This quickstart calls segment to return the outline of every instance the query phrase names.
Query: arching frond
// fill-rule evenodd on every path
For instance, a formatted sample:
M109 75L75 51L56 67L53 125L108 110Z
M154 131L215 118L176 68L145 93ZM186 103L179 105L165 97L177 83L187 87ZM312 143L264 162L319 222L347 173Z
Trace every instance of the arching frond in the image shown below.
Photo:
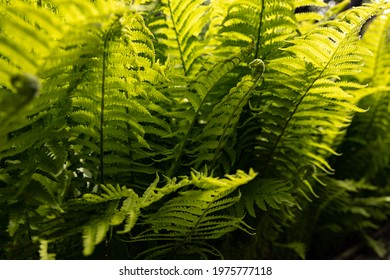
M168 201L155 213L148 214L143 222L147 229L134 237L130 240L131 242L152 241L159 241L167 244L150 249L147 253L153 255L153 258L177 258L181 256L192 255L184 250L204 240L218 238L227 233L237 229L241 229L248 233L251 229L243 222L242 217L235 217L223 213L223 210L238 202L240 195L231 195L239 186L244 185L250 181L257 175L252 169L247 175L244 171L239 171L234 175L230 175L223 179L208 177L199 173L192 173L191 182L197 189L182 191L180 195ZM206 251L203 245L203 249L198 252L191 250L191 254L198 255L202 252L210 252L210 248Z
M177 182L176 179L167 181L162 187L158 187L159 176L155 180L145 191L141 197L136 194L133 189L123 186L101 185L102 194L88 193L83 195L82 197L70 200L63 206L65 210L55 221L52 221L43 227L42 236L49 240L56 241L60 240L68 235L75 235L82 231L83 239L83 255L88 256L94 252L95 246L106 240L108 232L115 227L115 233L122 234L130 232L136 224L143 209L158 201L171 193L188 185L192 182L185 178ZM58 224L58 221L63 219L75 220L67 228L62 224ZM91 214L84 217L76 219L76 217L80 211L85 211Z
M258 165L264 177L268 177L281 172L292 172L301 166L310 164L325 172L332 172L331 168L325 159L332 151L333 138L348 125L351 115L355 112L365 112L353 103L353 96L344 90L343 77L358 72L362 64L362 55L369 51L357 44L360 28L368 19L380 11L383 4L378 3L355 9L344 15L338 20L322 24L303 37L294 39L291 46L284 48L287 52L285 57L273 60L267 65L264 86L259 95L259 102L268 110L259 116L265 121L261 123L261 132L257 138L258 144L255 149Z
M225 172L229 172L230 167L229 164L233 166L236 156L228 154L235 153L232 148L234 142L236 126L240 118L243 107L246 106L251 96L259 85L263 74L265 65L260 59L255 59L250 65L253 69L252 75L244 76L238 84L214 107L208 118L205 126L199 135L196 140L200 143L193 151L197 168L204 162L210 162L211 171L218 166L218 162L226 163ZM225 153L229 156L222 158L220 157Z
M2 7L0 23L1 28L0 39L0 85L2 92L0 100L1 108L7 108L0 113L0 121L2 125L0 135L0 158L9 157L24 151L51 133L52 129L58 128L58 123L53 122L47 123L43 119L59 120L58 116L64 111L56 107L49 112L49 108L53 107L65 98L59 94L48 96L42 94L41 81L38 73L45 63L47 58L58 44L57 40L61 38L64 32L64 28L62 20L56 17L50 8L34 6L24 2L20 2Z
M312 250L316 250L321 255L327 255L333 248L328 246L324 246L325 240L331 236L339 237L334 242L336 247L353 236L355 238L359 237L364 240L366 233L373 229L375 229L389 210L389 197L381 196L377 194L375 187L362 181L357 182L350 180L336 180L327 178L326 181L326 187L319 190L318 193L319 197L316 203L308 205L303 212L297 214L297 223L292 230L295 231L296 237L307 244ZM310 225L305 227L302 225Z
M199 128L199 124L208 122L207 118L212 119L209 114L220 98L223 98L226 93L220 90L221 85L225 80L253 51L253 45L245 48L239 53L217 63L209 70L200 72L193 81L190 82L188 86L184 86L180 89L176 91L174 97L188 100L188 106L183 106L183 108L166 114L178 119L183 119L187 125L179 125L175 133L179 137L180 141L175 150L175 160L171 169L169 175L175 174L179 165L183 163L182 160L183 156L190 154L189 148L189 144L193 142L193 138L197 135ZM175 90L174 86L168 86L166 90L170 91ZM244 101L242 107L247 103Z
M97 12L98 8L90 8L84 5L81 10L84 24L66 38L57 54L51 57L50 66L42 74L49 82L50 89L66 93L71 96L72 108L68 121L70 138L69 144L77 157L71 161L79 161L77 168L83 168L92 173L91 182L102 183L123 176L123 184L129 179L130 173L139 171L153 174L158 170L152 167L154 157L167 157L171 151L158 143L162 137L171 133L170 126L159 115L164 112L161 106L164 102L170 102L163 95L158 93L153 85L164 78L158 71L158 66L154 67L155 59L151 33L145 26L141 17L124 6L116 9L114 14L107 10L107 17ZM64 5L63 10L74 9L78 4L71 2Z

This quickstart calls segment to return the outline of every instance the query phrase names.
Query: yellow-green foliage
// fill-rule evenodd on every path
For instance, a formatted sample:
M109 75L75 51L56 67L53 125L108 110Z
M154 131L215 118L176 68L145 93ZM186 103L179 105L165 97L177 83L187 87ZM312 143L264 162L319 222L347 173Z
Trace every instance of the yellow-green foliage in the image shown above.
M320 0L255 0L161 0L64 0L18 1L0 1L0 229L0 258L166 258L303 258L317 248L316 238L325 244L326 236L345 227L360 233L379 252L377 243L364 232L389 215L389 184L387 176L390 161L389 148L389 88L390 66L388 1L373 1L360 7L345 10L347 0L331 8Z

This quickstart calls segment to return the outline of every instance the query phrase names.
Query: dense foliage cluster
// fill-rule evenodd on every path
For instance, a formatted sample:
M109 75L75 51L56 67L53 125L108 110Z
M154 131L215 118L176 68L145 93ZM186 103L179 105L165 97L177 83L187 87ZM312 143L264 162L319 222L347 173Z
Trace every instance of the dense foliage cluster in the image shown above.
M348 0L332 5L319 0L41 0L0 0L0 259L77 259L86 258L109 259L194 259L224 258L257 259L323 258L335 253L346 240L365 240L380 256L384 254L379 242L370 237L370 232L390 216L390 87L390 4L384 0L378 0L347 10Z

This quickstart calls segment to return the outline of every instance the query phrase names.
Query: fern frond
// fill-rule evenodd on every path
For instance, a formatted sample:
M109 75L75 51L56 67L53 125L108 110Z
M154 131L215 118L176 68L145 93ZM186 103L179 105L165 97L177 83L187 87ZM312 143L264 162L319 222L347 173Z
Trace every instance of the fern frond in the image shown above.
M218 32L219 40L223 46L217 47L217 51L223 52L234 50L237 47L243 47L252 41L251 37L255 39L255 44L254 59L259 58L264 60L268 57L279 53L275 50L285 45L285 40L295 34L296 26L294 11L294 1L259 0L253 1L239 0L241 1L231 1L226 4L220 4L218 0L215 5L222 5L226 6L224 11L222 25ZM210 34L210 36L215 36L215 34Z
M138 217L139 216L138 197L132 189L118 186L106 185L108 186L100 186L104 192L100 195L92 194L85 194L82 198L73 200L68 203L68 207L76 207L81 209L87 205L91 205L98 209L103 205L107 204L103 212L89 219L87 223L82 226L83 238L83 254L87 256L92 254L96 245L102 242L106 237L108 231L113 226L124 224L124 232L128 232L133 228Z
M338 176L346 176L343 178L362 178L363 175L371 179L375 177L378 172L388 166L390 162L389 146L390 142L388 135L390 119L389 118L389 102L390 82L389 78L390 64L390 55L389 40L387 32L390 27L390 18L387 14L383 14L376 17L369 25L360 44L365 46L371 51L371 55L365 57L365 64L362 68L362 71L356 77L357 81L368 86L357 91L357 97L359 101L359 106L365 108L369 108L368 112L363 115L356 115L349 129L340 151L344 156L336 161L337 167L340 172Z
M0 87L7 93L0 96L0 104L8 109L0 113L0 162L14 179L8 183L21 197L26 199L32 208L40 204L59 209L60 194L64 185L58 183L64 178L64 167L66 163L67 153L60 138L66 133L61 132L65 126L65 117L69 108L65 94L45 91L44 87L45 81L40 75L41 70L45 67L49 57L58 46L59 42L66 32L66 26L63 21L52 7L19 1L2 7L0 24L2 32L0 34L0 56L1 74ZM23 172L23 180L17 175Z
M26 213L20 206L19 209L10 209L9 216L9 220L7 228L7 230L10 236L14 236L15 234L19 229L21 225L26 223Z
M235 137L234 133L242 111L244 106L246 106L251 96L259 85L265 67L264 63L259 59L255 59L250 65L253 69L252 75L244 76L234 89L233 87L230 92L216 105L210 115L204 128L196 140L201 144L193 150L195 158L195 166L198 167L204 162L210 162L210 169L213 170L219 165L218 162L226 162L226 160L221 160L220 158L222 153L226 151L227 155L232 147L231 140ZM233 165L235 160L234 155L230 160L228 156L227 162L231 161L231 165ZM225 171L225 172L229 172L229 167Z
M186 178L187 177L182 178L182 180L178 182L175 182L178 180L174 179L165 178L167 181L163 188L159 188L158 189L157 184L159 180L159 177L157 176L156 180L146 189L143 195L140 199L140 200L139 204L141 208L145 208L147 207L151 204L159 200L170 193L177 191L179 189L191 184L191 181Z
M100 195L90 194L86 194L81 198L70 203L74 205L76 204L81 206L84 204L98 204L110 202L103 214L101 214L90 220L87 224L83 226L83 246L84 248L83 253L85 256L92 254L95 246L104 240L109 229L113 226L124 224L124 229L117 232L120 233L129 232L134 226L140 213L138 202L138 197L133 190L123 187L107 185L101 188L106 192Z
M334 148L332 147L335 137L342 132L349 123L353 112L365 112L353 103L353 96L345 91L343 83L339 84L338 80L343 81L343 77L358 72L362 64L361 55L369 52L358 44L358 33L362 25L371 17L379 12L384 4L377 3L354 9L337 20L322 24L303 37L294 39L291 46L284 48L288 52L285 57L273 60L267 66L268 71L264 76L264 86L258 97L260 108L268 108L260 117L265 121L260 122L261 132L257 138L258 144L255 149L259 169L264 178L286 172L294 175L299 166L312 165L324 172L333 172L326 159ZM318 117L318 113L325 114L331 112L328 118ZM321 147L313 143L322 143ZM292 70L296 75L291 75Z
M250 232L250 228L242 221L242 217L236 217L225 214L221 211L227 208L238 202L240 195L230 195L240 186L245 184L250 181L257 175L252 169L247 175L244 171L239 171L234 175L230 175L223 179L208 177L200 173L192 173L191 182L198 189L182 191L179 196L175 197L168 201L155 213L148 214L142 223L149 228L130 239L131 242L150 241L156 240L168 242L166 246L159 247L151 250L153 254L164 255L174 257L181 254L181 250L203 240L219 238L223 235L236 229L240 229L246 232Z
M84 256L88 256L92 254L96 245L100 243L105 239L107 231L108 231L110 226L109 221L109 220L102 217L101 216L99 220L94 220L84 227L83 234L83 254Z
M209 5L205 4L203 0L188 1L172 0L163 0L156 3L152 13L145 15L147 24L150 29L153 33L157 40L157 45L161 53L160 60L165 61L168 57L173 60L173 63L181 68L185 76L192 76L198 72L202 66L203 42L203 30L208 23Z
M32 5L22 1L10 5L5 5L0 22L3 31L1 35L1 48L0 52L2 56L0 60L2 75L7 74L1 78L2 83L7 82L6 86L11 87L9 83L9 76L20 72L29 73L36 73L39 68L45 62L45 58L50 55L53 48L57 43L57 40L63 36L64 30L64 26L62 21L59 17L55 17L52 9L48 7Z
M245 209L252 217L256 217L255 205L259 210L267 211L267 206L268 206L274 209L280 209L280 207L285 206L291 207L295 205L296 203L294 198L291 194L292 189L292 185L288 182L281 180L266 179L262 180L255 180L248 185L248 188L245 188L242 192L243 194L242 203L240 203Z
M202 121L206 122L206 117L208 113L208 107L212 108L219 98L219 94L218 87L231 72L250 55L253 50L253 46L249 46L237 54L216 64L209 70L200 72L194 80L189 84L189 88L184 87L184 90L176 92L175 96L180 97L187 100L192 106L186 106L181 110L167 113L166 115L179 119L184 119L187 125L180 125L175 133L179 137L180 141L175 150L175 161L169 173L170 176L174 175L184 155L190 153L189 148L189 143L191 143L197 129Z
M60 19L53 16L53 12L49 8L36 7L24 2L18 2L11 5L7 5L2 13L0 24L2 31L0 35L0 51L1 55L0 60L0 79L6 88L12 88L9 77L18 73L30 73L35 74L46 58L50 54L52 49L56 44L56 40L62 37L64 32L62 23ZM31 16L24 17L27 13Z
M65 3L61 2L60 10L65 14L78 9L69 23L70 27L78 25L72 33L62 41L58 52L49 58L47 68L40 73L48 82L47 88L71 97L71 111L68 118L67 128L70 148L73 152L71 162L77 162L75 168L87 169L92 173L91 182L98 185L105 182L111 182L120 177L124 180L116 183L127 183L133 173L139 171L151 174L159 170L152 166L155 160L169 159L171 154L167 141L162 138L171 134L171 127L163 118L164 110L162 105L171 102L153 86L165 79L155 58L152 35L145 25L140 15L129 9L124 5L111 4L106 7L100 0L95 4L70 1ZM150 181L146 180L143 184L146 189Z
M92 193L88 193L79 198L69 200L63 206L65 210L54 220L43 226L42 233L45 238L52 241L60 241L66 237L80 233L82 233L83 239L83 256L90 256L94 251L96 246L102 242L107 238L108 231L115 228L115 233L120 234L124 234L130 232L137 223L142 210L172 193L191 184L191 181L185 178L179 181L175 179L167 179L167 181L162 187L158 187L159 179L158 175L155 180L145 191L141 197L136 194L134 190L124 186L102 185L100 194ZM68 225L73 227L68 229L63 223L58 224L58 221L63 219L76 220ZM91 214L84 217L76 218L80 211ZM19 223L15 216L14 223L15 228ZM245 180L244 174L240 180ZM25 218L21 215L21 222Z
M60 208L58 201L56 191L61 188L59 188L59 184L53 180L50 179L46 176L42 175L38 173L36 173L32 175L32 182L34 182L38 183L37 188L39 188L39 190L34 196L34 185L30 186L29 189L30 194L32 194L34 198L39 200L41 195L45 194L42 198L41 202L47 202L41 204L48 204L54 208Z
M318 192L319 197L317 203L308 205L303 213L297 213L298 222L295 226L300 235L300 240L305 242L308 246L324 255L328 252L330 248L326 248L330 244L325 240L332 234L339 236L341 242L350 236L365 235L367 231L377 228L377 223L380 223L384 216L376 213L388 213L389 209L389 197L384 197L378 196L377 189L373 186L362 181L344 180L336 180L328 178L325 181L326 187L319 189ZM311 225L304 229L302 225Z

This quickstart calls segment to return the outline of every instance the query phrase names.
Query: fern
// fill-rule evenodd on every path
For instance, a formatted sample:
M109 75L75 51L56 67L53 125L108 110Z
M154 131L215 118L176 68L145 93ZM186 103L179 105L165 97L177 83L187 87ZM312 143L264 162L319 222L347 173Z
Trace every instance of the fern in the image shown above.
M344 242L353 236L360 236L361 240L366 240L367 233L377 228L388 211L389 197L377 196L375 187L364 182L357 182L349 180L342 181L330 179L326 181L327 187L319 191L319 200L316 204L312 204L306 208L310 215L304 212L297 217L298 221L292 231L297 239L305 242L312 251L316 250L319 255L325 255L337 244L331 245L326 239L330 236L338 236L337 246L342 247L342 242ZM372 245L378 245L374 239L369 239ZM364 197L360 196L364 193Z
M276 59L269 63L265 77L265 84L259 95L260 101L270 111L261 115L266 122L262 123L262 131L257 138L258 144L255 148L258 160L257 164L265 177L270 177L277 170L281 172L292 172L301 166L311 164L325 172L332 172L331 168L325 159L326 154L333 153L331 145L327 143L327 137L332 137L342 131L343 127L347 126L353 112L364 112L351 102L351 95L344 90L344 82L337 80L358 70L362 59L358 54L366 54L366 50L357 45L357 33L364 22L374 14L379 12L381 4L374 4L350 12L344 16L349 19L343 22L333 21L326 24L321 24L318 28L301 38L294 39L291 46L285 48L288 56ZM294 72L294 77L283 85L278 82L284 80Z
M225 8L220 12L223 19L218 34L218 39L223 47L217 51L222 53L226 50L234 50L234 46L242 47L251 42L251 37L255 38L255 49L253 57L265 60L266 57L279 53L274 51L285 44L285 40L291 37L295 32L295 20L293 12L294 1L286 1L261 0L257 1L229 1L225 4L220 4L218 0L216 6L221 6ZM213 33L208 36L215 36Z
M190 183L186 178L176 183L176 180L170 180L161 188L157 187L159 180L158 176L155 181L147 188L142 197L138 196L133 190L124 186L101 185L102 193L101 195L90 193L84 195L80 198L70 200L63 205L65 211L63 213L43 227L42 235L49 241L59 241L65 236L74 235L81 231L83 236L83 253L86 257L92 254L96 246L106 240L108 232L115 227L117 234L124 234L130 232L135 225L141 213L141 209L149 206L149 205L158 201L166 195L179 189L184 187ZM67 228L57 221L64 220L75 220L75 223L69 224ZM80 211L88 212L92 215L87 215L83 218L75 219ZM122 229L117 228L121 225Z
M269 206L274 209L278 209L286 205L291 207L295 204L295 200L290 193L291 189L291 185L282 180L269 180L265 179L264 181L256 182L259 185L249 184L250 188L247 188L244 192L243 202L245 207L247 211L252 217L256 217L255 204L260 210L267 211Z
M245 229L242 219L223 215L206 217L206 212L210 214L228 207L237 201L239 197L224 198L239 186L251 180L256 175L253 171L247 174L240 171L234 176L229 176L225 179L206 177L199 174L193 174L191 180L184 178L180 181L168 180L163 187L158 187L159 177L145 190L144 194L140 197L130 188L109 185L101 186L104 192L99 195L90 193L69 201L63 206L65 211L55 219L42 227L41 236L52 242L58 242L66 236L74 235L81 231L83 236L83 255L88 256L94 252L96 246L105 241L109 240L108 233L114 230L119 234L127 234L137 225L148 223L139 220L141 213L151 205L164 198L171 193L188 186L193 185L203 189L198 191L190 190L184 191L185 196L180 198L186 201L192 201L191 205L181 204L185 214L187 206L191 213L196 210L197 199L189 199L190 195L204 199L203 206L203 215L188 217L189 221L193 218L193 225L201 222L207 223L207 227L198 233L196 240L216 238L231 230L238 228ZM158 213L148 214L152 217L159 215L166 209L174 210L176 203L181 203L174 198L163 204ZM73 221L80 211L92 214L77 219L66 227L57 221L66 220ZM150 222L152 227L165 225L159 225L167 217ZM147 233L142 233L132 241L145 240L140 237ZM145 238L149 241L153 236L147 234ZM223 228L217 223L224 221ZM196 243L186 245L197 247ZM178 218L184 220L184 215Z
M370 86L359 90L359 105L364 108L369 108L368 112L363 116L359 115L355 116L353 124L349 127L347 136L339 150L345 155L336 162L341 174L347 178L360 178L364 175L368 179L372 179L382 170L388 166L390 158L388 151L389 140L387 136L389 127L389 99L388 95L389 89L389 83L388 74L390 62L387 31L389 27L390 21L388 15L380 15L373 20L364 34L361 44L367 46L373 55L365 57L365 64L362 68L362 72L357 75L358 81L364 84L368 84ZM383 35L378 37L377 32Z
M102 0L30 1L0 1L0 220L1 258L51 259L112 258L140 259L189 258L299 258L323 256L319 244L330 245L326 241L358 234L381 255L380 244L367 236L390 215L388 208L388 90L389 62L387 1L375 1L357 8L346 9L347 0L332 7L320 0L254 1Z
M85 23L84 28L79 27L78 32L74 32L64 41L58 54L50 59L50 68L41 74L50 80L50 90L59 90L71 97L72 109L68 119L69 144L76 157L69 160L77 165L73 168L86 170L92 173L91 183L103 183L120 174L126 183L126 174L139 171L152 174L158 170L152 167L152 158L165 156L170 152L157 142L151 140L156 135L160 137L170 134L170 126L153 112L164 113L161 103L170 102L151 85L163 78L153 66L155 62L151 35L138 15L124 6L117 9L115 14L110 14L109 8L106 12L108 16L103 23L97 9L85 4L80 12ZM69 3L62 9L71 9L75 3ZM148 96L143 95L144 91L151 92Z
M2 13L4 14L1 18L2 33L0 34L1 46L0 69L1 83L5 96L2 100L2 106L8 109L0 115L0 119L4 125L0 137L1 147L0 158L9 157L27 150L54 130L58 128L59 122L44 123L43 117L57 119L65 111L57 108L48 112L49 108L53 107L65 96L57 95L46 95L42 94L37 98L41 90L39 78L34 76L43 66L47 57L56 46L56 41L63 33L61 23L57 18L51 17L49 9L43 8L37 9L23 2L11 6L7 6ZM35 10L33 17L25 18L23 13L30 13ZM11 137L12 143L4 140ZM36 129L28 129L32 126Z
M227 163L233 165L235 160L234 152L231 148L234 140L235 127L240 117L243 107L247 104L249 99L259 84L262 74L264 71L264 64L260 59L252 61L250 65L253 69L253 74L243 77L236 87L231 89L231 91L222 99L220 103L216 104L207 121L207 123L199 135L197 140L201 143L194 151L196 159L196 168L205 161L210 163L211 171L216 167L217 162ZM220 157L223 152L228 153L227 159L221 159ZM225 172L229 172L230 166L225 167Z
M172 60L175 65L180 66L182 73L186 76L192 76L197 73L202 68L203 42L203 29L208 23L208 16L210 7L201 0L189 1L167 0L161 1L149 1L154 3L150 5L155 5L153 12L146 16L146 21L148 26L155 36L157 40L157 45L160 50L165 50L160 57L164 62L168 58Z
M287 218L296 214L295 207L303 208L307 200L312 201L308 194L318 196L313 187L320 182L321 173L330 174L334 171L327 159L331 154L336 155L335 149L337 140L349 124L355 112L364 112L364 110L356 106L352 90L361 89L360 84L348 82L347 77L360 71L363 59L370 52L358 44L358 33L363 24L371 17L380 12L384 3L376 3L352 10L334 20L320 23L305 34L292 40L291 45L284 48L286 52L283 57L272 59L267 63L262 86L253 96L250 101L253 118L244 123L240 131L244 131L238 141L247 156L239 168L247 168L247 163L259 170L260 176L251 183L253 189L243 193L244 197L243 202L248 212L257 217L257 224L265 219L261 211L255 212L252 205L258 205L264 210L263 200L267 199L275 208L280 207L285 219L287 228L295 222ZM261 191L270 187L270 181L279 182L287 187L288 195L280 196L276 190L269 196ZM279 216L275 211L271 211L270 216ZM269 239L266 235L257 238ZM259 246L260 250L265 250L263 245ZM313 171L302 172L308 168Z
M194 80L190 80L188 83L184 82L183 87L178 90L169 85L165 90L171 91L175 90L173 97L187 100L182 108L178 105L175 111L169 112L165 115L184 121L185 125L179 124L175 129L174 135L178 137L179 141L174 150L175 159L168 175L172 176L178 171L177 169L180 164L185 164L188 159L182 159L192 153L188 147L191 142L193 142L192 138L196 135L201 128L201 124L206 122L205 118L209 113L210 108L214 107L219 95L226 94L218 88L229 76L246 58L253 50L253 46L249 46L241 51L240 53L218 63L210 69L206 71L201 71Z
M193 245L208 239L215 239L219 238L223 235L238 228L248 233L251 229L242 221L243 217L236 217L224 214L220 212L238 202L240 196L236 195L230 196L240 185L244 185L255 177L256 173L252 170L247 174L239 170L236 175L221 179L208 177L199 173L193 173L191 177L191 183L198 189L182 191L179 196L170 200L161 207L157 212L147 215L142 223L147 226L146 230L135 236L130 240L131 242L150 241L168 242L167 244L158 246L143 253L151 254L153 258L169 257L170 258L177 258L181 256L201 255L205 253L215 255L216 250L208 245L204 244L200 246L201 250L197 251L190 249Z

